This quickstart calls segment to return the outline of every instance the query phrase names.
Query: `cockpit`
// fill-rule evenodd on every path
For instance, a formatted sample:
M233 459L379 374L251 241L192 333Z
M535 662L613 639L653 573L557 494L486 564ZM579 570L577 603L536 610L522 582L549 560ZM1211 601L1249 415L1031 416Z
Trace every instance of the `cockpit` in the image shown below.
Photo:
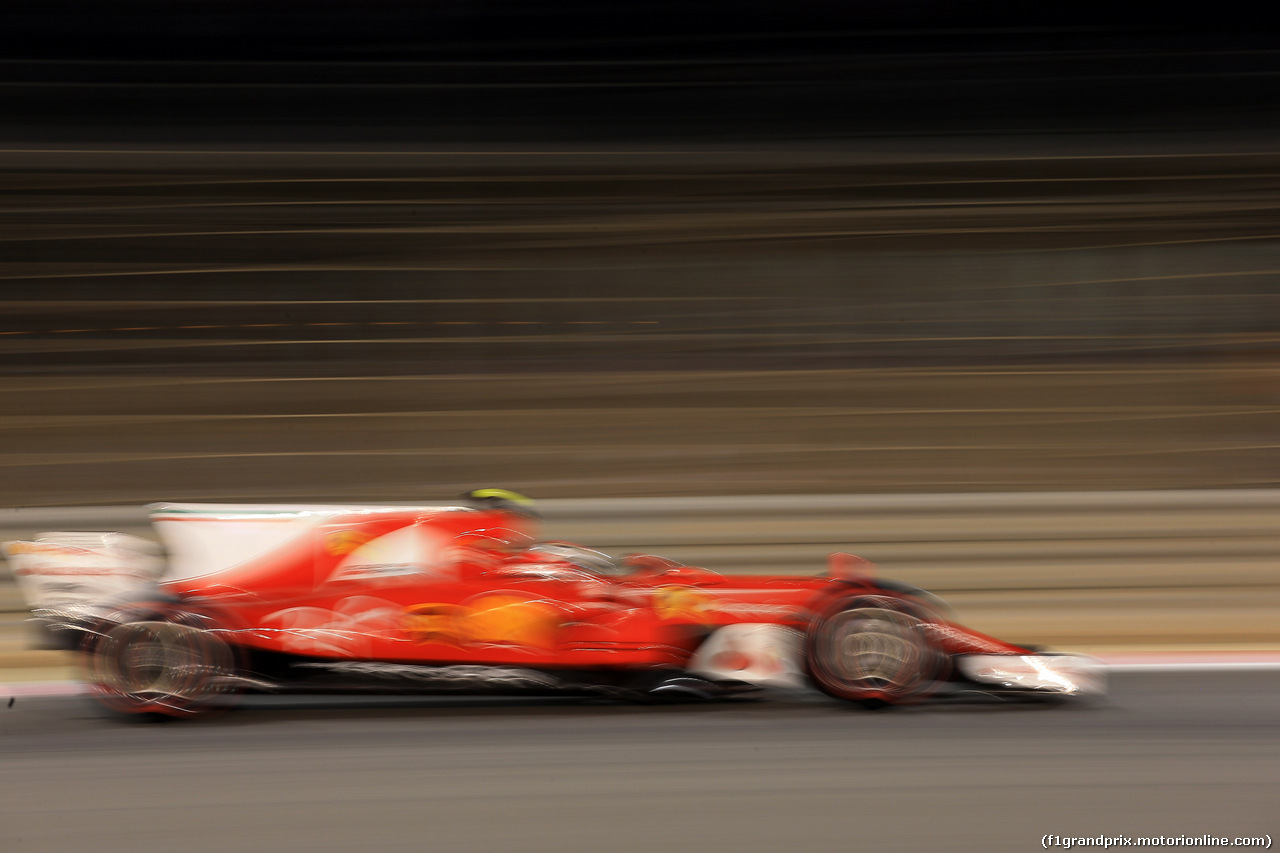
M628 569L622 566L611 556L605 553L567 542L550 541L536 543L528 548L528 553L534 556L544 555L548 558L568 563L588 573L609 577L618 577L628 573Z

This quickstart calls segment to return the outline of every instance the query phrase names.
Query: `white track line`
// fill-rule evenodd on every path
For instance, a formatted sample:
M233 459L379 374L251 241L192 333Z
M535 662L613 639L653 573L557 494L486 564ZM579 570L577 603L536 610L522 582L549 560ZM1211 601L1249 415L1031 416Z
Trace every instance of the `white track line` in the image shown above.
M1260 671L1280 671L1280 662L1272 661L1240 661L1236 662L1193 662L1163 663L1157 662L1135 663L1103 664L1107 671L1113 673L1136 672L1219 672Z
M1094 656L1111 672L1205 672L1280 671L1280 651L1208 651L1188 652L1138 652L1101 654Z
M20 682L4 684L0 684L0 710L3 710L3 705L6 697L51 697L81 695L87 693L85 685L74 681L46 681L44 682Z

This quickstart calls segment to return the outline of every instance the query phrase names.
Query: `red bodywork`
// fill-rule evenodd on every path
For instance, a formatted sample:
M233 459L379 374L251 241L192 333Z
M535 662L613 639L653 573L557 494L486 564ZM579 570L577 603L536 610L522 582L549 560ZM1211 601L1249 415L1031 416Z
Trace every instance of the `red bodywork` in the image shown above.
M803 629L849 596L878 589L865 561L837 554L827 576L731 576L652 557L632 558L615 572L602 572L572 559L572 548L532 548L527 521L502 510L454 509L444 511L370 510L333 515L295 539L242 564L207 575L165 582L161 589L211 617L234 644L253 649L327 659L430 664L488 664L546 668L630 668L683 666L711 629L736 623L767 623ZM444 558L431 564L350 566L352 551L382 537L420 532L450 541ZM937 617L929 628L936 647L948 653L1022 654L1027 650L974 632Z

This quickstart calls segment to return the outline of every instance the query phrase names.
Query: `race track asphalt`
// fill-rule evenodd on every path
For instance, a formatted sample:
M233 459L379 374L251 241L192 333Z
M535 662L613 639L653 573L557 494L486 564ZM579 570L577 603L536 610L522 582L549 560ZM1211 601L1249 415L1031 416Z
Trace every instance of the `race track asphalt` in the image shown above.
M1274 671L1188 674L1121 673L1113 677L1113 696L1090 706L956 705L870 713L855 711L813 695L752 703L657 707L506 701L325 699L277 701L196 723L133 725L103 719L77 698L19 698L0 714L0 748L5 756L5 795L0 801L0 845L7 851L96 849L165 850L771 850L1033 850L1045 836L1275 836L1280 737L1274 718L1280 684Z

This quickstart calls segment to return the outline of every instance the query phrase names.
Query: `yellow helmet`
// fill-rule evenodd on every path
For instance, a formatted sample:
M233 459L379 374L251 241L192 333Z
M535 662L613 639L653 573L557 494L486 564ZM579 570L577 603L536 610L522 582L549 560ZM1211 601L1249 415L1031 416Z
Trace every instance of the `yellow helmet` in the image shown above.
M502 509L536 518L541 518L534 506L534 502L529 498L511 490L496 488L482 488L469 491L462 496L469 504L482 508Z

